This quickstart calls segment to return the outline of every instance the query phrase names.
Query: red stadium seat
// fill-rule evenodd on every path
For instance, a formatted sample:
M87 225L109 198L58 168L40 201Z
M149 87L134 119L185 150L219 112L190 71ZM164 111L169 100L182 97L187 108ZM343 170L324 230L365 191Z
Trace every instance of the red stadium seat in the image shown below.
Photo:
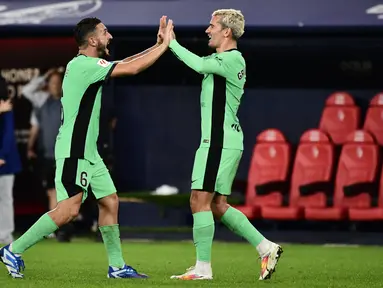
M379 186L380 187L375 189L379 189L379 194L377 197L377 207L373 207L365 209L350 208L349 211L349 217L351 220L360 221L362 221L383 220L383 168L382 171L380 178L380 182Z
M379 93L373 97L370 103L370 107L368 108L365 120L363 129L371 133L374 137L379 145L383 146L383 93Z
M332 192L331 181L333 170L334 150L333 145L330 141L329 137L322 131L313 129L306 132L302 135L297 151L292 177L290 197L290 206L308 208L325 208L327 205L327 199L330 193Z
M337 145L343 144L346 140L347 135L358 129L360 118L360 108L356 106L352 97L350 94L343 92L337 92L330 95L326 101L326 105L322 113L321 120L320 119L319 129L327 133L331 138L333 142Z
M381 171L379 187L372 187L378 191L378 195L376 197L376 207L373 207L365 209L350 208L349 211L349 218L352 220L361 221L382 220L383 220L383 166L381 170Z
M302 136L297 151L295 159L291 181L290 199L288 207L278 207L272 208L268 207L262 208L262 212L266 214L267 218L280 219L300 219L303 215L303 208L308 207L325 208L327 204L327 194L331 189L331 181L333 161L333 146L328 136L323 132L317 129L313 129L305 132Z
M344 145L340 156L336 178L334 197L334 207L321 209L317 208L308 208L305 212L307 218L321 220L339 220L346 217L348 208L365 209L370 209L372 201L372 195L374 195L374 183L376 176L379 152L378 146L374 142L373 138L367 131L359 130L352 133L348 136Z
M370 102L370 106L383 106L383 92L381 92L377 94L372 98Z
M281 206L283 203L283 191L287 184L288 170L290 159L290 147L284 136L279 130L273 129L268 129L259 134L257 138L257 142L254 148L249 171L247 188L245 206L235 207L243 212L248 218L255 218L259 213L259 208L265 206Z

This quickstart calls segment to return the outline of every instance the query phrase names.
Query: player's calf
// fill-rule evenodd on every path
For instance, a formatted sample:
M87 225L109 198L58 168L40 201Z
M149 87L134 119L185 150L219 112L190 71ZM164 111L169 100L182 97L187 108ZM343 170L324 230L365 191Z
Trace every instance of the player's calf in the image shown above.
M197 257L196 265L194 270L185 274L181 275L177 279L189 280L204 279L210 279L212 274L211 269L211 252L215 228L213 215L211 209L211 203L215 193L193 190L190 199L190 204L193 214L193 239L196 247Z
M233 232L247 240L258 252L262 260L261 269L259 280L269 279L274 272L277 264L282 253L282 249L279 245L272 242L267 239L254 227L243 213L227 204L225 195L217 195L212 204L212 208L215 218L219 219Z
M216 194L211 205L211 209L213 213L215 219L220 220L229 208L230 206L227 202L227 196L218 194Z
M60 227L70 222L76 218L78 216L80 209L82 201L82 194L84 193L80 193L70 198L64 200L58 203L56 208L48 213L49 215L56 224L59 228Z
M116 193L112 193L114 194L109 195L98 200L99 214L99 226L110 225L112 225L118 223L118 215L119 201L118 197Z

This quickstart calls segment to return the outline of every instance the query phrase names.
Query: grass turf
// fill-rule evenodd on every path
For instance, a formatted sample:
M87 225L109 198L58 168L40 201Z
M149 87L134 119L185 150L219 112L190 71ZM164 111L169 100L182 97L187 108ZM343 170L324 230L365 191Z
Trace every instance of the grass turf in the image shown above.
M127 263L131 264L140 271L148 274L152 277L148 280L106 279L107 265L106 254L102 243L97 243L80 239L68 244L57 243L53 240L47 240L38 244L24 254L24 259L26 264L25 279L13 279L8 276L4 266L0 272L0 287L9 288L17 287L40 288L59 288L124 287L253 287L292 287L296 288L305 287L345 287L349 288L358 287L382 287L383 274L381 270L383 259L378 255L383 255L383 247L332 247L301 245L284 245L284 251L276 272L271 280L261 282L257 280L259 272L260 262L257 258L257 253L250 245L242 243L221 243L215 242L213 246L213 261L214 281L190 281L170 280L169 277L173 274L183 273L185 269L192 265L194 261L194 248L191 242L151 242L147 243L127 242L123 243L124 256Z

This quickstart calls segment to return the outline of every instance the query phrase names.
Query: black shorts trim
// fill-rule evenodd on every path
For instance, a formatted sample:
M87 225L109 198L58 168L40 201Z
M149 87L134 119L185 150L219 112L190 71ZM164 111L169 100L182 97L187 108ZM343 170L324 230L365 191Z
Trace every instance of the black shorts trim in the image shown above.
M224 144L224 123L225 119L226 99L226 79L221 76L213 74L213 79L214 83L212 105L211 128L210 143L210 147L215 148L222 148Z
M55 160L51 158L44 158L43 161L42 166L43 164L42 171L42 176L43 184L44 188L48 190L56 188L55 187L55 168L56 170Z
M203 191L211 192L215 192L215 190L216 182L220 165L222 153L222 149L220 148L214 148L210 147L208 153L206 165L204 178L203 185Z
M69 197L72 197L82 192L83 192L83 188L77 185L76 182L78 163L78 159L74 158L66 158L64 161L62 176L61 180L64 187Z

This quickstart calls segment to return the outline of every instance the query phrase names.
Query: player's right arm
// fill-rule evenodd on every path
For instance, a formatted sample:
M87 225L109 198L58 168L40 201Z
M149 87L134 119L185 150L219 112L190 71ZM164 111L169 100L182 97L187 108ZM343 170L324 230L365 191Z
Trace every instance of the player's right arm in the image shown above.
M90 83L93 83L101 81L107 81L109 77L117 77L124 76L135 75L141 72L152 65L167 49L167 45L161 44L155 49L148 53L129 62L122 62L116 63L110 62L106 60L98 58L88 57L82 64L88 79Z
M91 83L94 83L100 81L106 81L110 77L117 77L122 76L135 75L143 71L152 65L167 49L169 45L170 39L170 32L173 28L173 21L169 20L168 24L166 27L166 29L163 43L148 53L136 58L133 61L116 63L109 62L103 59L89 57L85 59L87 76Z
M162 54L167 50L167 45L162 44L157 47L153 49L148 53L144 54L141 56L137 57L130 61L126 62L122 62L118 63L112 72L110 77L117 77L122 76L135 75L145 70L157 61Z
M169 20L166 26L166 18L167 17L163 16L160 21L159 36L163 33L163 42L151 51L147 53L143 53L143 55L133 59L132 61L118 63L115 67L111 73L111 77L116 77L128 75L135 75L143 71L152 65L168 48L171 37L171 33L170 33L173 29L173 21Z

